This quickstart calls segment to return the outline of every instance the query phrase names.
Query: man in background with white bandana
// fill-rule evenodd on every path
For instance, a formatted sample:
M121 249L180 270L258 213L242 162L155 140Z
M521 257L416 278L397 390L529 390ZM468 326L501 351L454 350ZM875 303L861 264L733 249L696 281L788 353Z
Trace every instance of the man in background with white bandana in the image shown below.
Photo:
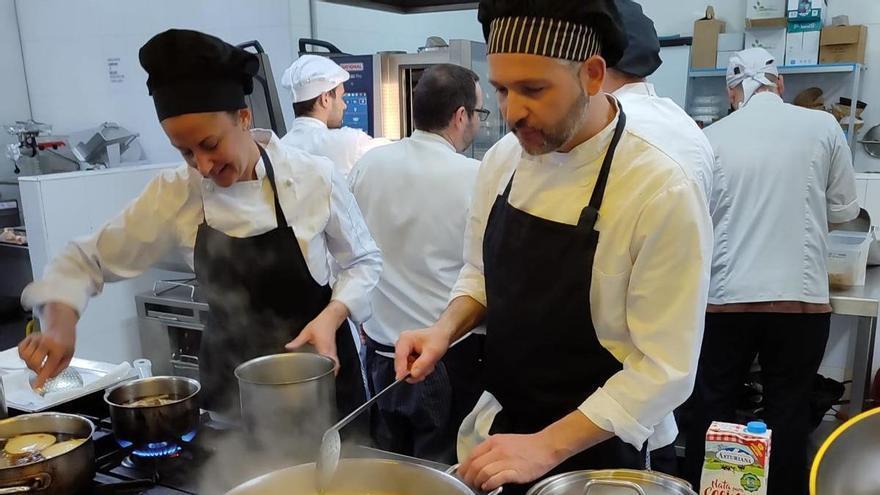
M504 484L504 494L523 494L534 480L563 471L610 468L645 469L647 451L672 443L677 433L671 412L691 394L704 318L711 251L711 222L699 182L649 138L631 132L626 124L626 107L602 91L607 66L617 64L627 43L614 0L481 0L478 13L488 45L489 82L494 86L501 110L512 131L488 152L481 165L465 234L464 264L445 311L432 327L402 333L397 345L395 366L398 378L410 371L414 381L425 379L452 343L485 320L486 327L485 392L461 426L458 441L459 473L470 485L488 491Z
M291 91L295 118L288 132L280 141L284 144L317 155L326 157L332 160L341 174L347 176L356 162L369 150L382 145L391 143L385 138L373 138L361 130L343 126L343 118L346 107L343 97L345 92L344 85L351 75L328 57L307 54L299 57L282 75L282 86Z
M731 106L737 111L705 130L716 156L716 174L712 185L718 201L713 216L715 245L704 339L692 404L694 416L687 437L686 473L692 483L698 485L704 453L705 433L711 421L734 421L736 404L751 365L757 355L762 371L765 422L773 429L769 494L807 494L807 442L810 412L808 398L829 336L830 316L825 238L830 224L847 222L859 214L851 154L841 127L830 114L784 103L781 97L784 87L772 55L761 47L738 52L731 58L727 78Z

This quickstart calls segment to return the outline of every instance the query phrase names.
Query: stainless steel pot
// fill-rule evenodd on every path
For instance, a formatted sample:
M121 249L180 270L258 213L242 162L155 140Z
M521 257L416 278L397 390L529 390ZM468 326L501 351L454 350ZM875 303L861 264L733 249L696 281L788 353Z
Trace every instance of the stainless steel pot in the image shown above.
M198 396L201 385L193 379L174 376L157 376L122 383L106 391L104 399L109 406L112 427L117 440L122 444L130 443L137 447L143 446L149 443L177 442L196 433L199 422ZM135 406L126 404L141 399L162 395L167 395L177 399L173 402L157 406Z
M323 432L335 423L336 415L334 363L329 357L310 353L287 353L260 357L246 362L238 366L234 372L239 384L243 425L246 431L254 435L259 443L275 447L286 447L285 454L294 455L301 459L314 459Z
M861 414L849 420L832 433L820 448L813 462L810 478L810 495L845 495L878 493L880 485L880 407Z
M8 439L19 435L33 433L65 434L77 438L88 438L86 442L66 453L52 458L30 464L0 468L0 495L19 493L29 493L41 495L68 495L81 492L89 486L94 475L94 447L91 438L95 426L88 420L76 415L57 413L38 413L18 416L0 421L0 437Z
M352 494L366 494L375 493L399 495L474 495L473 491L461 481L450 474L423 466L406 462L381 459L345 459L340 462L333 485L325 494L332 495L336 491ZM296 466L272 472L249 481L229 491L226 495L312 495L316 494L315 481L315 463Z
M590 470L565 473L548 478L537 484L526 495L696 495L689 483L674 477L651 471L646 471L623 469L615 470Z

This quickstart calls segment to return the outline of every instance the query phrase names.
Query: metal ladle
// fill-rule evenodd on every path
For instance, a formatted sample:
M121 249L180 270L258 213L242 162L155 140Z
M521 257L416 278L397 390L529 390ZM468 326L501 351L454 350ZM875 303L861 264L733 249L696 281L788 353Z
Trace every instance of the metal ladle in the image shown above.
M83 387L84 383L82 375L76 368L68 367L58 375L46 381L42 387L34 387L37 377L36 373L32 372L29 375L29 384L34 391L42 397L49 393L61 392Z
M339 463L341 448L341 442L339 430L351 422L359 415L366 410L382 396L409 378L410 374L406 375L388 386L327 430L323 435L316 467L317 471L317 486L319 494L323 494L333 478Z

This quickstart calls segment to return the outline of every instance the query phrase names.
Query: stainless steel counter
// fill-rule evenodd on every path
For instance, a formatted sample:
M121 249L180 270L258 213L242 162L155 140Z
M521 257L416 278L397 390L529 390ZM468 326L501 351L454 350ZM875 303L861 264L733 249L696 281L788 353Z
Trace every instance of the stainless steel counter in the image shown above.
M853 380L850 398L850 415L853 416L865 409L865 400L868 395L872 380L871 376L877 328L878 315L880 315L880 267L868 267L865 286L842 289L832 289L830 300L834 314L846 316L852 316L858 319L855 344L851 346L853 354Z

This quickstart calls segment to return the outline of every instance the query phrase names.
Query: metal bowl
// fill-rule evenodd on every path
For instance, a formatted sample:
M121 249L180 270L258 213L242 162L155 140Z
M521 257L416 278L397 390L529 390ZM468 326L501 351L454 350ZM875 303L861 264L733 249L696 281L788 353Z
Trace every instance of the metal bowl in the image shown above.
M34 493L40 495L67 495L80 492L89 486L94 475L94 447L91 437L94 431L94 426L89 420L72 414L52 413L39 413L18 416L0 421L0 437L7 438L30 433L66 434L76 438L87 438L86 442L61 455L30 464L0 468L0 493Z
M473 491L461 481L450 474L424 466L400 461L380 459L345 459L340 462L334 483L327 493L332 493L337 490L346 493L392 493L396 495L474 495ZM315 486L315 463L296 466L272 472L249 481L229 491L226 495L312 495L317 493Z
M138 448L151 443L178 442L188 438L196 432L199 422L198 394L200 390L200 383L190 378L174 376L158 376L124 382L105 392L104 400L109 406L112 425L117 441L122 445L131 444ZM127 404L137 400L166 394L178 398L174 402L155 406L136 406Z
M880 407L861 414L849 420L832 433L819 450L813 462L810 478L810 495L847 495L876 493L880 484Z
M683 480L657 472L625 469L613 470L588 470L565 473L548 478L537 484L528 491L527 495L636 495L696 495L689 483Z
M864 146L866 153L875 158L880 158L880 125L876 125L867 131L863 137L859 142Z

